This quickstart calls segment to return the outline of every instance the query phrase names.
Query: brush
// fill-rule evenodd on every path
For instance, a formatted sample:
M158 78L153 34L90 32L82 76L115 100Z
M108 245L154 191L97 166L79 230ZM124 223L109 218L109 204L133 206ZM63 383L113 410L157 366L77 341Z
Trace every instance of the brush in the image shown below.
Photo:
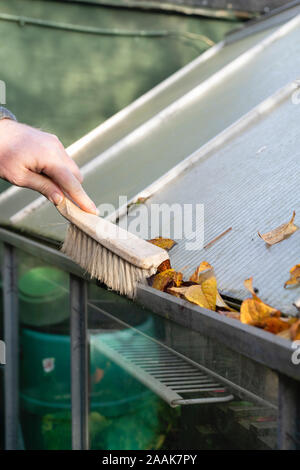
M61 251L82 267L91 277L97 279L111 289L130 298L135 298L137 283L145 283L147 278L156 273L158 266L163 262L169 259L168 252L146 241L110 222L98 216L85 212L65 197L63 202L57 206L58 212L70 222Z

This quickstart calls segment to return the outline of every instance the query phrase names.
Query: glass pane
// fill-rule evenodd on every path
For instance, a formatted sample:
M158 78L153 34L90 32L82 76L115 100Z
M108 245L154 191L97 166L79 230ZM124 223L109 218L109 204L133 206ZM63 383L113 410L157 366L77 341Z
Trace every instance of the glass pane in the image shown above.
M276 449L277 423L277 404L278 386L277 375L267 368L236 353L217 342L165 319L116 294L96 285L89 285L89 316L91 379L91 400L90 433L92 448L113 449L164 449L169 450L198 448L203 449ZM175 409L148 390L149 397L154 401L150 407L146 394L147 389L138 379L138 370L135 379L119 356L112 360L112 355L103 345L121 345L120 352L128 344L133 345L141 336L151 342L155 341L170 348L174 353L174 357L179 353L218 374L226 382L228 391L234 395L234 400L227 403L220 403L182 406ZM147 419L149 408L155 423L151 423L153 441L148 440L150 431L143 426L150 425ZM146 348L139 350L138 361L147 357ZM93 419L99 423L98 431ZM123 409L121 406L125 399L126 405ZM161 435L160 441L154 439ZM179 381L182 375L178 372ZM143 390L145 394L142 400Z
M90 347L90 411L89 422L90 444L92 449L123 450L159 449L163 447L171 431L175 429L180 415L180 409L172 408L148 388L130 374L116 362L103 353L102 344L112 342L122 344L135 344L140 332L147 336L155 335L155 322L153 316L128 300L112 292L90 284L89 294L90 298L88 312ZM116 320L114 316L122 322Z
M70 381L69 291L69 279L67 274L53 266L47 265L39 259L18 251L18 275L20 322L20 396L21 424L25 449L71 449L71 404Z

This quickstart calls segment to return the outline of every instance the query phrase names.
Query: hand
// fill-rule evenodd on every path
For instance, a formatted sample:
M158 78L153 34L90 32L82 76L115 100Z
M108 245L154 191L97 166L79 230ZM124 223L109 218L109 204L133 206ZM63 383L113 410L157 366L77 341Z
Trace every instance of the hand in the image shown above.
M68 156L62 144L56 136L33 128L24 124L18 123L9 119L4 119L0 121L0 177L15 185L30 188L39 192L46 196L53 204L58 205L63 199L65 194L68 196L84 210L93 213L97 213L96 207L81 186L82 178L78 167L74 161Z

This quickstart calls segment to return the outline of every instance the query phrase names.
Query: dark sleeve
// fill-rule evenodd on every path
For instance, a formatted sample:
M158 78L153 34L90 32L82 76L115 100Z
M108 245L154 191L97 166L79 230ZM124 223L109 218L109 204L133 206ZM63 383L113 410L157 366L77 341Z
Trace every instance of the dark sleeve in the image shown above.
M8 110L2 106L0 106L0 120L5 119L9 119L17 121L17 120L13 113L12 113Z

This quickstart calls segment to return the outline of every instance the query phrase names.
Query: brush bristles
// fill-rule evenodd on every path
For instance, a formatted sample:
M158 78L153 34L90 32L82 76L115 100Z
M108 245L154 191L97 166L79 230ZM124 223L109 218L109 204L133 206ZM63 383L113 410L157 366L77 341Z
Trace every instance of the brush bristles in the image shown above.
M81 266L91 277L97 279L108 287L117 292L130 298L134 298L136 293L136 287L138 283L145 283L146 279L157 272L155 267L147 270L139 268L131 264L101 245L74 225L70 223L61 251L71 258L75 262Z

